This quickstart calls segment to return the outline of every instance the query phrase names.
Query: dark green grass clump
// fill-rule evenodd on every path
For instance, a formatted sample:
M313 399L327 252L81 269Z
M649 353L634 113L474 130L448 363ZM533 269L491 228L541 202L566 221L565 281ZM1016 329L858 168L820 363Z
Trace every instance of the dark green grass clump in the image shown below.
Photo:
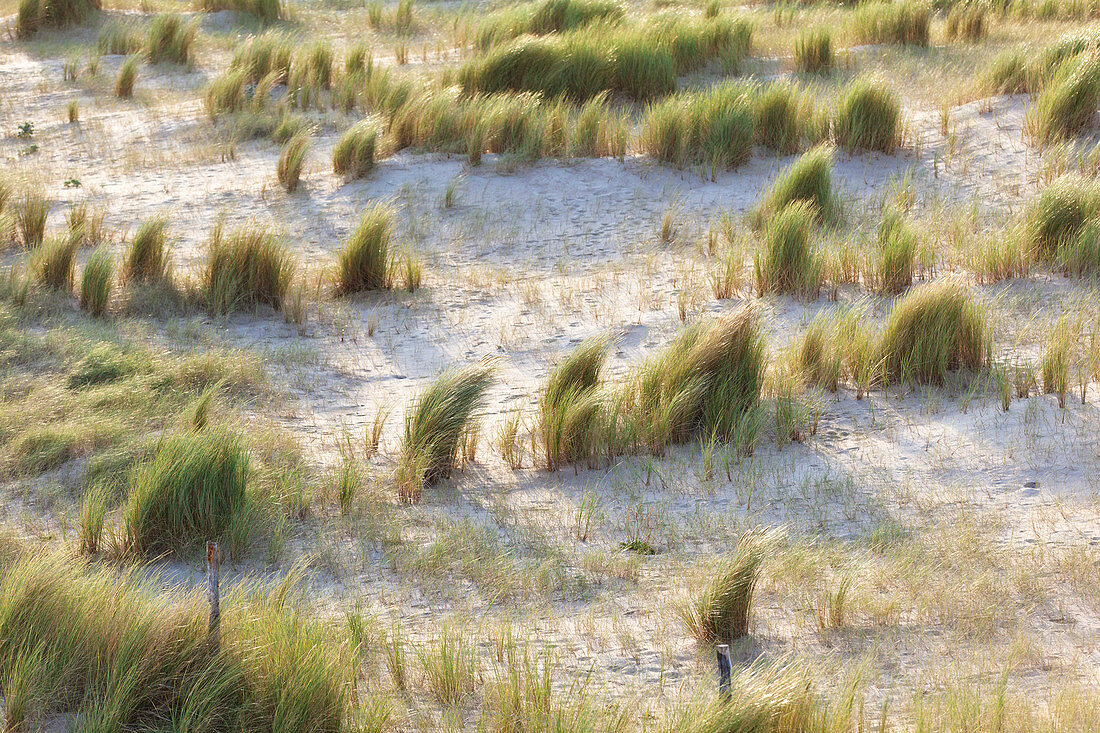
M561 465L592 458L599 453L599 441L603 437L598 430L601 413L604 405L603 396L599 391L601 375L611 343L607 337L597 337L580 344L559 364L549 374L539 396L537 427L547 470L555 470Z
M899 143L901 132L900 104L895 93L883 86L869 81L855 81L844 93L833 118L833 131L837 144L849 151L879 151L891 154Z
M392 235L394 211L388 204L374 204L364 211L359 223L337 255L336 292L342 296L364 291L390 289L394 279L394 263L390 247Z
M885 326L880 343L881 364L887 381L906 381L920 383L942 383L950 372L962 369L980 371L989 363L992 341L992 335L986 309L965 286L950 281L941 281L919 287L897 302Z
M207 261L202 280L202 294L209 311L216 315L224 315L238 309L266 305L276 309L281 307L289 289L296 267L294 258L276 234L263 225L251 224L226 232L219 222L212 232L208 246Z
M766 361L764 340L753 311L747 307L733 313L694 324L685 330L667 349L638 368L624 387L623 407L632 422L639 440L653 452L660 453L669 445L683 442L697 436L728 441L736 437L745 419L752 416L758 404Z
M751 155L754 137L753 110L750 90L741 84L726 83L701 92L685 92L649 105L643 115L639 137L639 146L644 152L657 160L679 166L702 165L718 169L735 167L747 161Z
M47 241L35 251L32 260L32 265L35 278L38 284L51 289L71 292L74 284L76 255L80 241L73 237L59 237Z
M827 137L828 119L815 111L812 100L797 87L781 83L772 83L758 89L753 97L754 136L756 143L783 155L791 154L802 149L806 143L816 143Z
M128 550L139 556L179 551L207 540L217 540L246 507L251 462L248 451L239 437L225 431L203 431L176 435L164 438L149 461L134 468L131 474L127 499L123 511L123 529Z
M102 8L99 0L20 0L17 12L15 26L17 37L24 38L32 36L41 29L52 28L56 29L68 27L82 23L92 14Z
M399 495L405 501L418 501L424 488L448 477L455 467L463 437L476 420L476 412L483 406L486 392L493 381L495 369L491 363L484 362L460 368L453 368L440 375L419 395L406 414L404 435L397 467L396 479Z
M787 294L810 298L816 297L820 289L822 280L822 261L813 244L811 234L814 223L814 210L807 202L796 202L770 215L763 232L763 244L755 259L754 268L757 289L760 294Z
M0 673L4 681L7 730L37 730L60 718L72 731L201 730L210 733L255 733L277 730L287 733L339 733L345 729L354 675L349 657L321 626L287 601L290 583L265 589L242 586L226 593L222 601L221 644L215 648L208 642L206 606L197 593L158 590L158 583L137 569L123 572L70 558L37 554L6 565L0 580Z
M536 5L526 4L495 13L478 27L475 39L475 46L482 51L526 34L541 35L570 31L596 22L615 23L624 16L624 9L619 3L606 0L546 0Z

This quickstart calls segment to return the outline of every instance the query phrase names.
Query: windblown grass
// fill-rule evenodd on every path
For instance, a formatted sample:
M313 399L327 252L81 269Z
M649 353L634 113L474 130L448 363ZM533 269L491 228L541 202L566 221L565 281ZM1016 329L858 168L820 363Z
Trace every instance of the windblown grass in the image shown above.
M308 130L303 130L292 136L283 146L277 165L277 178L282 186L286 189L288 193L292 193L297 189L305 159L309 146L310 136Z
M827 74L832 70L834 63L834 58L831 33L825 29L815 29L805 31L796 39L794 50L795 67L798 72L817 74Z
M852 33L860 43L888 43L927 46L930 38L929 30L931 18L931 7L913 0L904 0L897 3L869 3L860 6L851 17Z
M700 595L682 609L682 620L693 637L701 644L730 644L746 635L749 630L755 590L764 561L774 545L774 538L766 532L754 529L741 537L733 554L720 562Z
M962 3L956 5L949 10L945 23L944 30L945 37L948 41L957 40L973 43L980 41L985 37L987 30L986 18L987 12L986 6L976 3Z
M114 282L114 264L113 257L109 250L101 246L90 256L82 271L80 290L80 307L95 317L101 317L106 314L109 304Z
M392 288L394 276L394 264L390 246L392 235L394 211L388 204L376 203L367 208L362 215L359 223L337 255L336 294L346 295L369 290L379 290Z
M992 341L992 333L986 308L965 286L949 281L936 281L915 289L897 302L885 325L880 344L881 361L887 380L923 383L943 383L950 372L962 369L980 371L989 363Z
M570 31L596 22L615 23L624 16L624 9L619 3L606 0L545 0L537 4L525 4L494 13L479 25L475 37L475 47L483 51L524 35L542 35Z
M153 283L167 280L170 276L171 267L170 258L168 222L164 216L156 216L142 222L134 236L124 262L122 273L123 282L132 282Z
M240 308L251 308L262 304L278 309L283 304L296 268L294 257L274 232L264 226L254 223L226 232L220 221L211 233L208 244L207 259L201 283L203 297L210 312L216 315L224 315Z
M33 191L27 191L14 205L15 221L22 243L28 250L40 246L44 240L49 209L49 201L40 194Z
M1088 221L1100 215L1100 189L1095 182L1070 173L1058 179L1044 188L1040 194L1026 205L1021 225L1021 235L1025 244L1038 259L1050 262L1056 258L1061 247L1077 238Z
M0 582L0 672L7 681L23 668L21 688L27 728L59 716L72 721L73 730L126 730L156 721L172 721L178 728L219 733L268 731L338 733L343 730L354 676L349 655L287 599L290 582L267 589L234 588L223 597L220 649L209 645L206 630L206 608L196 593L157 591L157 583L138 570L120 572L57 556L38 554L6 567Z
M763 231L763 243L755 258L754 269L757 290L761 294L788 294L808 298L816 297L821 288L823 267L820 254L815 249L811 236L815 216L813 207L805 202L795 202L770 215Z
M575 347L566 358L551 370L540 392L537 422L537 430L542 445L545 469L553 471L562 465L593 458L599 451L599 440L603 437L598 430L605 398L599 391L602 371L611 343L607 337L595 337Z
M1025 128L1032 140L1039 145L1047 145L1075 137L1091 127L1100 101L1100 58L1089 55L1065 60L1051 79L1045 84L1036 101L1028 110L1025 121Z
M361 178L371 171L375 164L376 149L378 140L378 131L374 124L366 120L353 124L339 139L333 150L333 170L336 174L352 178Z
M796 161L780 172L769 188L753 216L757 227L768 218L776 215L792 204L806 204L815 222L835 222L840 216L840 202L833 189L832 175L833 167L832 148L821 144L801 156Z
M219 12L225 10L229 10L254 16L259 19L266 22L273 22L283 17L282 0L197 0L197 5L205 12Z
M246 508L251 464L250 456L240 437L220 429L172 435L161 440L150 460L135 467L130 477L128 493L122 516L124 538L128 550L140 556L145 556L197 547L201 542L218 539Z
M20 38L28 38L44 28L64 28L82 23L91 15L102 7L98 0L20 0L15 20L16 35Z
M190 64L193 60L193 47L197 31L197 23L184 21L179 15L163 14L155 16L150 26L144 49L146 60L152 64L167 62L179 64Z
M115 92L116 96L123 99L127 99L133 97L133 91L138 71L138 67L140 63L140 57L136 55L131 55L125 59L116 78L115 87Z
M872 289L881 294L897 294L912 284L915 270L915 262L919 241L919 236L914 228L899 211L891 207L886 210L878 228L877 247L870 279Z
M901 133L900 104L896 95L888 89L873 82L857 80L850 85L844 93L833 118L833 133L838 144L849 151L872 150L891 153L899 143Z
M38 284L51 289L71 292L74 284L76 255L79 241L72 237L58 237L44 243L33 253L32 264L35 279Z
M396 472L397 487L400 497L407 501L418 501L423 489L449 476L456 465L461 439L476 419L476 412L483 406L486 392L493 381L495 368L491 362L483 362L460 368L452 368L434 379L409 407L405 420L405 429Z
M686 92L655 103L647 107L643 115L638 142L640 149L657 160L679 166L700 165L717 169L735 167L747 161L751 155L754 136L752 104L749 90L741 84L725 83L701 92Z
M755 412L761 391L766 360L765 342L753 311L747 307L726 315L695 323L684 330L668 348L635 369L623 388L622 410L632 424L627 429L654 453L661 453L669 445L683 442L697 436L727 441L737 437L744 420Z

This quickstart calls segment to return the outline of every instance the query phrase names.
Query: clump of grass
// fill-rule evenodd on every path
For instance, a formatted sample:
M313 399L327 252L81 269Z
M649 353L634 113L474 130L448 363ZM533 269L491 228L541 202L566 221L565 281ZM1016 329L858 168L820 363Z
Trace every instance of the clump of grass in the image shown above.
M832 222L839 218L840 203L833 189L832 176L833 166L832 149L824 145L819 145L801 156L781 172L772 183L755 213L754 220L757 225L791 205L797 203L806 204L815 222Z
M597 426L603 406L602 397L598 389L601 379L601 374L611 343L607 337L597 337L588 340L578 346L550 372L540 392L537 422L537 430L542 446L546 469L553 471L563 464L575 463L595 455L597 451Z
M711 645L718 644L730 644L746 635L749 630L755 590L764 561L774 546L774 537L765 531L753 530L741 537L733 554L720 562L714 569L702 593L682 609L681 617L688 630L699 643Z
M639 146L647 154L658 160L680 166L703 165L714 168L731 168L746 162L751 154L754 136L752 106L748 90L742 85L727 83L699 92L686 92L652 104L644 111L639 134Z
M123 511L123 530L128 550L140 556L166 552L176 552L206 540L218 539L246 505L251 467L250 456L240 437L225 431L207 430L170 436L161 441L150 460L135 467L131 473L127 497Z
M296 268L294 258L276 234L264 226L254 223L226 232L220 222L211 233L208 245L207 260L202 279L202 293L208 309L214 315L224 315L238 309L266 305L279 309L284 301Z
M108 501L108 492L101 486L92 486L87 492L82 503L79 535L80 543L80 554L97 555L101 548Z
M35 279L42 286L56 290L71 292L74 284L76 255L79 241L71 237L65 238L58 237L46 242L38 248L34 254L32 263Z
M598 22L613 24L623 17L624 11L620 4L603 0L546 0L532 10L528 5L494 13L478 26L474 45L480 50L485 50L525 34L540 35L570 31Z
M1073 174L1061 177L1044 188L1040 195L1027 204L1021 226L1021 236L1025 244L1038 259L1050 262L1055 259L1060 248L1078 237L1087 222L1100 214L1100 189L1094 182Z
M287 34L272 30L259 35L251 36L235 50L230 65L230 70L239 70L244 72L248 81L258 84L269 76L273 84L287 83L289 80L295 43Z
M1058 249L1056 261L1057 266L1067 275L1080 276L1091 276L1100 273L1100 223L1095 220L1089 220L1075 236L1061 243Z
M167 219L161 215L142 221L133 239L123 265L122 278L124 282L153 283L168 280L170 273L169 231Z
M32 36L44 28L64 28L80 24L101 8L100 0L19 0L15 23L16 34L20 39Z
M3 592L0 607L0 667L7 697L12 692L7 685L19 667L34 669L20 697L29 704L28 718L37 721L59 718L72 721L73 730L126 730L136 721L170 721L187 729L199 720L201 729L214 732L279 730L288 733L339 733L343 728L354 677L350 658L289 596L299 572L285 582L267 588L243 585L223 594L220 646L211 646L207 634L207 610L197 594L180 590L161 591L157 582L138 569L121 571L69 557L36 553L6 565L0 583Z
M948 13L944 28L945 37L948 41L957 40L973 43L981 40L986 35L986 6L976 3L962 3L952 7Z
M793 355L795 369L806 383L833 392L838 392L842 366L838 333L839 321L820 312L811 322L795 347Z
M106 314L113 286L114 274L114 266L113 257L108 249L101 246L91 255L82 270L80 292L80 307L95 317L101 317Z
M418 501L424 488L448 477L455 466L461 440L476 418L475 414L484 403L485 395L494 378L495 367L490 361L464 367L450 369L432 381L410 406L406 415L404 436L398 462L396 477L399 495L406 501Z
M247 71L243 69L230 69L229 71L214 78L204 92L203 97L204 105L211 117L215 118L218 114L242 111L247 105L246 85L248 81Z
M250 15L266 22L273 22L283 17L282 0L198 0L199 7L205 12L217 12L228 10Z
M961 369L979 371L989 363L992 340L992 334L986 309L965 286L948 280L922 285L897 302L886 323L880 343L881 362L888 380L922 383L943 383L949 372Z
M897 294L911 285L913 280L915 260L919 241L919 236L913 227L898 210L890 207L884 213L878 229L876 253L870 279L872 289L881 294Z
M277 177L280 183L289 193L293 193L298 186L304 162L309 146L309 133L307 129L294 134L283 146L277 165Z
M928 46L930 34L931 9L928 5L910 0L897 3L869 3L860 6L852 16L852 33L861 43L890 43L923 46Z
M800 34L795 43L794 50L795 67L798 72L817 74L827 74L832 70L834 63L834 58L831 33L826 29L811 29Z
M814 220L814 209L804 201L788 205L770 217L763 231L763 243L755 258L754 269L757 289L760 294L790 294L808 298L816 297L822 282L822 261L811 240L811 232Z
M815 116L811 101L796 88L788 84L772 83L760 90L753 98L754 135L756 143L784 155L795 152L802 148L804 140L819 137L820 130L815 129Z
M169 62L179 64L190 64L192 60L193 45L197 34L197 25L193 22L185 22L180 16L172 14L162 14L155 17L150 26L144 48L145 57L150 64Z
M354 178L363 177L374 168L378 134L377 128L370 121L364 120L351 126L339 139L333 150L333 170L335 174Z
M853 82L844 93L833 118L833 133L838 144L849 151L864 150L875 150L887 153L892 153L900 140L900 105L896 95L884 86L866 80Z
M361 216L359 223L337 255L336 292L341 296L369 290L389 289L393 285L394 266L390 248L394 214L393 208L389 204L377 203L367 208Z
M1002 52L995 57L984 70L981 75L980 87L989 94L1016 94L1028 91L1029 85L1027 64L1024 53L1018 50L1011 49Z
M143 44L140 36L127 26L117 22L108 22L101 30L97 39L97 49L101 54L122 55L128 55L140 52Z
M120 68L115 85L115 93L117 97L124 99L132 98L134 86L136 80L140 58L136 55L131 55L126 58Z
M1075 137L1091 127L1100 99L1100 58L1092 56L1083 56L1063 62L1055 74L1043 87L1036 101L1026 112L1025 128L1032 140L1039 145L1046 145Z
M1057 394L1059 407L1066 407L1066 395L1070 387L1070 369L1075 356L1080 329L1071 319L1062 316L1051 331L1049 340L1040 360L1040 367L1043 392L1047 394Z
M39 246L44 240L49 209L49 201L38 193L29 190L14 206L16 227L25 248L32 249Z
M634 370L623 389L621 409L635 426L629 428L653 452L660 453L669 445L686 441L698 435L726 440L734 439L745 418L754 412L758 403L766 360L764 340L754 313L747 307L721 317L697 322L686 328L669 347Z

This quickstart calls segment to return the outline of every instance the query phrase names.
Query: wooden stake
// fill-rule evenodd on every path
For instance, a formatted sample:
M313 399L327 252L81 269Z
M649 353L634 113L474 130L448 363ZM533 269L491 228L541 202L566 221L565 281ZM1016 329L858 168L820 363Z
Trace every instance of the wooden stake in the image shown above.
M219 587L220 573L220 552L217 542L206 542L207 595L209 606L208 640L213 651L218 651L220 644L220 591Z
M731 672L731 661L729 651L729 646L726 644L721 644L716 646L716 652L719 675L719 690L720 694L723 698L728 700L730 696Z

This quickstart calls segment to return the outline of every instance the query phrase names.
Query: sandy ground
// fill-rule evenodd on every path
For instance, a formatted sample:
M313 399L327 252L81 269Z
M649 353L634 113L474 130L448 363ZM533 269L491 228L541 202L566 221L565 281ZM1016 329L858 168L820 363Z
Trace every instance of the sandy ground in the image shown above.
M999 552L1023 559L1035 548L1091 550L1100 543L1097 490L1100 481L1095 384L1085 403L1059 410L1050 396L1015 401L1006 413L992 397L943 392L824 396L820 432L804 444L764 446L733 474L702 475L699 446L685 446L661 461L633 457L600 469L547 473L530 466L511 472L487 442L510 409L531 407L538 384L555 358L585 337L610 332L617 338L609 370L614 375L663 347L678 328L677 296L685 286L701 291L691 315L736 309L743 300L712 301L697 244L707 224L727 212L739 220L782 166L791 162L758 152L749 164L709 180L696 172L671 170L639 157L510 165L490 157L472 169L461 160L404 152L383 161L366 180L345 183L332 174L328 163L336 134L324 129L316 136L300 191L288 196L273 180L278 148L266 141L239 143L228 160L194 94L205 74L155 69L140 76L138 101L126 104L61 81L61 61L36 59L5 41L0 48L0 131L9 136L25 119L35 121L37 154L20 156L26 140L0 139L4 168L39 182L55 201L50 224L61 226L65 202L87 199L107 205L109 226L132 232L143 218L166 211L172 221L177 271L197 269L207 233L218 219L271 221L282 229L305 269L320 275L367 202L388 198L398 207L401 237L424 258L425 287L417 293L374 296L326 305L300 329L262 312L206 325L229 343L262 351L292 398L278 420L296 433L319 462L331 461L341 428L362 436L381 407L392 407L374 473L384 478L400 434L403 408L428 379L449 365L500 356L499 379L489 398L479 462L405 513L408 542L429 542L435 531L461 520L486 528L525 558L538 543L611 556L638 512L666 553L634 564L635 582L596 572L595 588L562 580L560 593L496 602L467 578L416 581L395 572L374 540L347 530L296 538L301 548L322 557L315 590L332 612L356 603L414 628L446 615L490 625L507 618L537 634L576 670L596 669L596 678L623 695L668 691L706 679L695 645L677 632L668 608L651 599L678 595L692 579L669 573L686 559L711 557L751 524L783 524L795 535L855 542L889 522L948 527L962 508L993 526ZM908 144L894 156L837 154L835 175L854 223L868 226L891 181L911 172L918 216L942 206L975 207L983 219L1016 211L1035 187L1044 163L1022 138L1026 96L973 102L950 110L949 136L940 135L940 110L907 108ZM932 688L931 670L961 646L934 624L901 622L887 633L856 629L829 641L807 630L806 608L791 608L767 587L752 643L743 657L798 652L835 661L873 657L877 690ZM1021 626L1045 651L1013 683L1041 691L1063 676L1096 684L1100 661L1096 605L1060 606L1060 589L1052 589L1049 604L1030 610ZM1093 297L1089 286L1040 277L981 289L998 313L998 335L1058 313L1065 303ZM841 290L839 302L766 299L759 305L774 348L788 342L817 312L864 299L853 290ZM585 492L594 492L607 518L587 543L575 539L574 514ZM993 673L1012 638L996 640L954 660ZM656 227L671 206L681 229L673 244L659 243ZM63 121L64 105L81 99L80 125ZM111 79L120 58L104 56L101 77ZM440 204L452 183L458 195L452 208ZM68 178L80 179L80 189L62 188ZM880 317L888 303L869 304Z

